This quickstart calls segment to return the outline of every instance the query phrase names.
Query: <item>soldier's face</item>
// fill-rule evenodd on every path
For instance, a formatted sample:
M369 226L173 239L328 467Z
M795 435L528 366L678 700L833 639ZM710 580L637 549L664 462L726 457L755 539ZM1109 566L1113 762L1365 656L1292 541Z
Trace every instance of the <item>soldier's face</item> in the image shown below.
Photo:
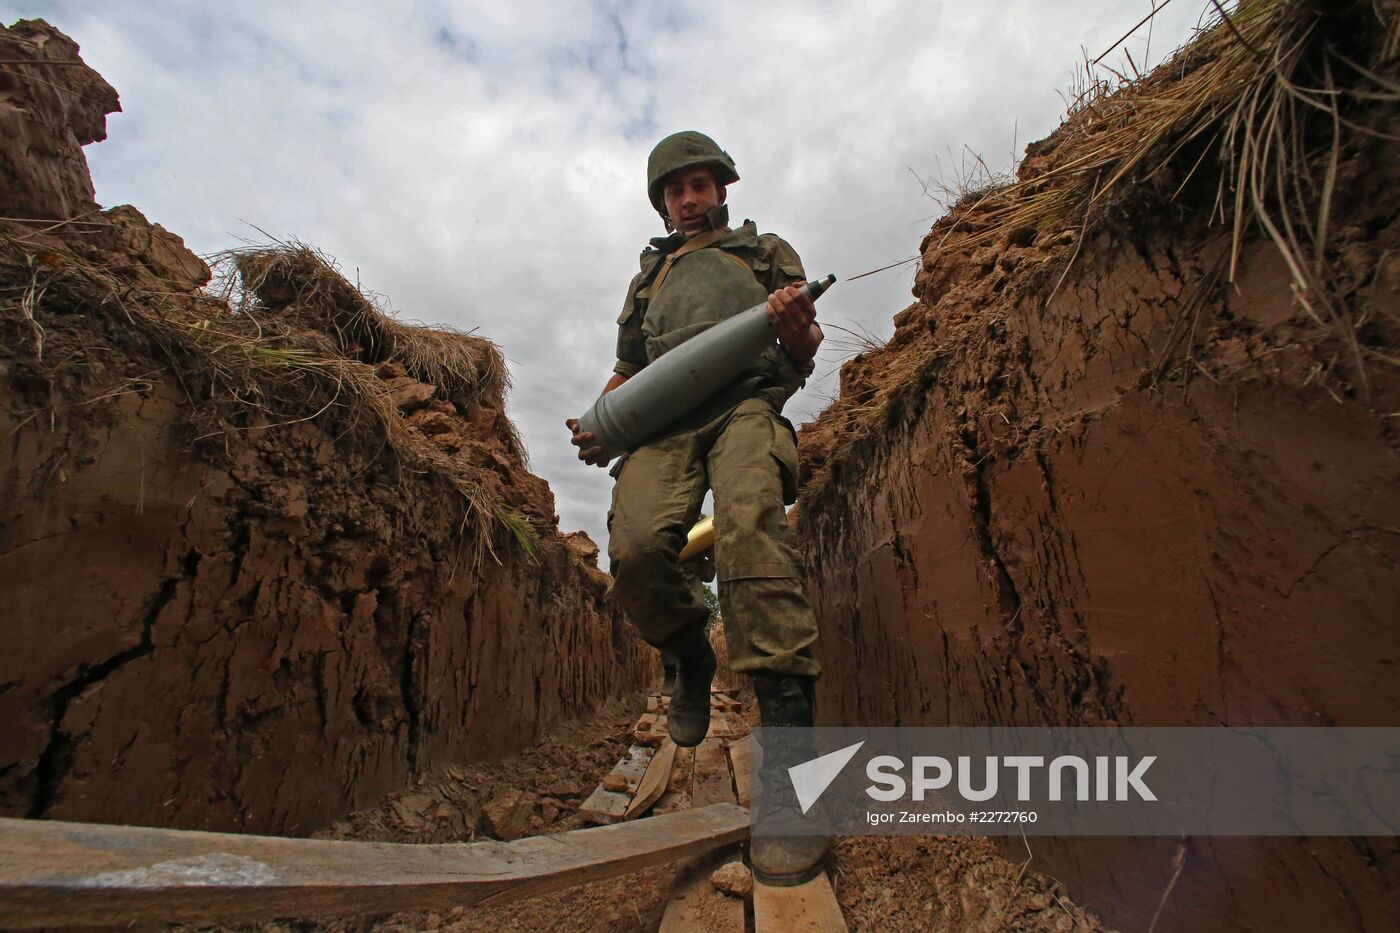
M674 172L663 181L662 191L667 213L676 229L689 238L707 230L706 214L711 210L724 202L726 189L716 184L712 170L704 167Z

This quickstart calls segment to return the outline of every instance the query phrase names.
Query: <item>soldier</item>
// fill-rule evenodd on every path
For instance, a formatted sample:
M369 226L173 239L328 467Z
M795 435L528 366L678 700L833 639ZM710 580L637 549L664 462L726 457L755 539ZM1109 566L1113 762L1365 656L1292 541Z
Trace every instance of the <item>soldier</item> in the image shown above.
M708 615L697 575L685 573L677 558L709 488L714 491L718 590L731 667L753 676L763 726L813 726L813 684L820 671L811 651L818 630L805 591L805 575L784 506L795 501L797 488L796 438L791 423L780 414L785 403L804 383L823 335L811 300L797 292L806 279L797 252L777 235L759 234L751 220L731 230L725 203L728 185L740 180L732 159L707 136L690 130L667 137L654 148L648 161L648 196L671 234L651 241L629 286L618 322L617 364L603 391L610 392L663 354L711 326L767 299L769 319L779 339L728 387L627 456L613 470L617 480L608 521L613 593L631 622L677 671L667 726L677 746L699 745L708 731L711 683L717 664L704 630ZM799 884L819 872L827 847L823 838L754 837L750 855L756 874L768 883ZM572 418L567 423L582 461L604 467L608 456Z

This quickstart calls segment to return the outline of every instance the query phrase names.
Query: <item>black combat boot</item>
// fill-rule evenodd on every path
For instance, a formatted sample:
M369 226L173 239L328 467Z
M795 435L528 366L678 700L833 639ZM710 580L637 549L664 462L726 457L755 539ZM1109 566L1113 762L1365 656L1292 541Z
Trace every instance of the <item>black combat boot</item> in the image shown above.
M702 627L677 637L663 647L663 654L673 660L676 666L675 684L667 717L668 733L677 746L694 747L703 741L709 729L711 686L718 662Z
M672 661L663 657L663 682L661 686L661 694L665 697L673 697L675 689L677 672L677 665Z
M814 680L810 678L756 672L754 679L762 726L783 728L782 734L765 732L759 811L750 843L749 856L755 879L770 886L794 886L815 878L824 869L830 841L825 836L783 836L761 832L765 819L791 819L801 813L787 768L816 757L815 743L810 731L814 724Z

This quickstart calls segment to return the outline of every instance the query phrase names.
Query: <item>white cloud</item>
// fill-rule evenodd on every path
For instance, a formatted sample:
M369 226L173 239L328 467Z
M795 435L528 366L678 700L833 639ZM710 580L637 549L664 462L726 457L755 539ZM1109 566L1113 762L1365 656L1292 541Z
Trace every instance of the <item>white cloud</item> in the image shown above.
M909 171L927 177L966 145L999 168L1008 164L1014 136L1022 146L1054 129L1081 45L1098 53L1148 10L1146 0L1085 0L1072 6L1023 0L981 4L908 0L681 4L424 0L394 5L347 2L193 4L171 0L0 3L3 19L43 16L80 42L85 58L120 91L125 112L110 119L110 140L87 149L100 202L132 203L206 253L261 237L248 224L321 247L407 318L471 329L498 342L512 363L511 414L526 438L534 467L555 489L562 521L602 540L610 480L575 461L561 421L586 407L610 372L620 296L647 238L662 231L644 195L646 154L657 138L684 127L707 131L734 155L744 179L730 192L734 212L786 237L801 251L810 273L849 276L912 255L937 210ZM909 303L910 266L837 287L820 305L822 316L889 336L891 316ZM1205 3L1192 0L1166 9L1154 24L1154 59L1183 41ZM830 374L789 406L797 421L811 416L836 389ZM835 348L818 363L819 374L836 368ZM1141 65L1144 42L1130 44Z

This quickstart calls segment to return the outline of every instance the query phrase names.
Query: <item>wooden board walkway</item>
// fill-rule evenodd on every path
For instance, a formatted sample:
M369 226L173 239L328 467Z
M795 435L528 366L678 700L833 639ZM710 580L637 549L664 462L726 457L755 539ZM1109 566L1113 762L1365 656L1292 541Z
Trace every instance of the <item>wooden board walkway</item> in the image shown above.
M735 799L724 740L716 737L706 739L695 748L694 781L692 795L692 806L701 807L714 803L731 802Z
M677 811L690 808L692 781L693 749L678 747L672 769L671 777L666 790L652 811L657 814Z
M634 744L612 770L579 808L579 815L589 822L596 824L606 824L618 822L627 818L627 812L633 796L643 779L653 756L653 749Z
M682 862L669 890L668 899L658 933L745 933L745 901L716 890L710 882L710 876L726 859L705 856L696 856ZM738 860L736 852L730 854L730 858Z
M749 835L748 814L732 803L658 816L646 820L502 842L424 845L312 840L0 818L0 915L8 928L87 925L127 925L140 922L214 922L414 910L446 910L456 906L505 903L678 860L742 841Z
M675 759L678 747L668 738L653 757L624 814L624 819L631 819L644 813L660 800L670 784Z
M694 806L735 802L747 809L750 803L751 732L741 717L742 704L718 691L712 695L711 727L706 739L693 752L693 769L680 779L682 787L672 785L658 807L686 805L686 794ZM725 861L739 856L719 850L681 862L673 881L659 933L743 933L745 928L744 901L717 891L710 882L710 875ZM848 929L826 873L795 888L774 888L755 882L752 900L755 933L846 933Z
M745 901L716 890L710 882L711 873L726 859L738 859L738 853L721 852L689 858L679 866L669 891L668 900L659 929L661 933L745 933ZM722 738L709 737L693 750L692 802L696 807L708 804L735 804L735 795L730 774L728 757ZM716 721L712 715L712 732Z
M729 743L728 748L732 773L734 778L737 802L740 806L748 808L751 802L750 781L750 750L751 736L747 736Z
M713 709L725 712L740 712L742 709L742 704L738 701L722 693L714 693L711 698L711 707Z
M737 845L748 838L748 799L749 738L736 701L716 692L710 734L696 749L679 749L666 739L657 750L635 744L579 810L588 818L611 825L503 842L427 845L314 840L0 818L0 917L7 928L151 923L215 923L496 905L679 861L661 928L664 933L744 933L744 900L716 891L709 877L724 861L738 859ZM847 928L826 875L799 887L775 888L754 884L755 933L845 933ZM649 715L664 728L665 702L658 697ZM654 808L655 815L644 821L631 821Z
M801 885L790 887L772 887L755 881L753 896L755 923L755 933L847 933L848 929L827 875L824 873Z
M727 740L734 740L749 734L749 727L741 718L727 713L712 714L709 736Z

